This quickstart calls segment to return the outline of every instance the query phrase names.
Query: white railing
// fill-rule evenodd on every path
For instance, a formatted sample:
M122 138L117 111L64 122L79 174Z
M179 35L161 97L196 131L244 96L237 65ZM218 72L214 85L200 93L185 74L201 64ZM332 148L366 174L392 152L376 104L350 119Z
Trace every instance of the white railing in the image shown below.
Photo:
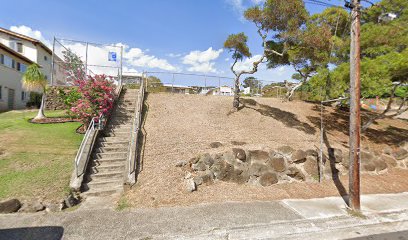
M136 179L136 173L138 154L137 155L138 149L138 144L139 134L141 126L142 114L144 101L145 89L145 73L143 73L141 82L139 90L139 94L137 99L135 112L132 125L131 134L131 141L129 145L128 153L128 174L126 182L131 185L135 183Z

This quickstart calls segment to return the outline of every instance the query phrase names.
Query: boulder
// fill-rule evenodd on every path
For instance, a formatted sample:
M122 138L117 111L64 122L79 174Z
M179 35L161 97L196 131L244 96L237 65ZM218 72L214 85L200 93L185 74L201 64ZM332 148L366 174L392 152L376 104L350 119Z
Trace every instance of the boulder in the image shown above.
M261 163L255 162L256 163L252 163L249 169L249 175L252 176L260 176L266 172L268 171L268 167L266 165Z
M59 203L47 203L49 204L45 204L45 211L50 212L58 212L62 210L63 206L63 204Z
M211 183L214 179L214 175L211 171L207 170L205 173L200 175L200 177L201 177L204 184L206 184Z
M323 174L331 177L334 175L337 175L339 171L336 167L334 160L334 159L330 161L328 158L324 163Z
M307 149L309 150L306 150L306 154L307 156L311 156L318 157L319 153L315 150L311 149Z
M223 146L223 144L219 142L212 142L211 144L210 142L210 147L213 148L218 148L222 146Z
M278 183L278 178L276 174L271 172L267 172L261 175L259 179L259 183L263 186L269 186Z
M79 200L78 196L74 196L73 192L72 194L71 192L64 200L65 206L69 208L74 206L78 204L79 204L80 200Z
M290 177L300 181L304 181L305 180L305 176L298 168L294 167L289 167L287 175Z
M224 152L222 155L222 159L227 162L231 164L234 164L236 161L236 159L233 153L228 151L229 152Z
M282 172L286 171L286 166L285 159L282 157L273 157L267 164L274 170L277 172Z
M387 167L387 163L386 165L385 161L379 160L375 160L374 163L375 166L377 171L381 171L386 169Z
M408 151L402 148L398 148L394 150L392 154L395 158L395 159L400 160L402 160L408 157Z
M306 160L304 164L304 168L305 172L312 176L313 177L319 176L318 162L316 158L312 156L307 156Z
M374 161L375 157L372 153L364 151L361 151L360 155L361 159L361 163L365 163L364 162L368 163Z
M264 163L268 162L270 160L269 153L265 151L259 150L251 150L253 151L249 151L249 154L251 162L255 162Z
M35 202L28 202L23 204L21 208L20 208L18 212L28 213L32 213L41 211L45 209L45 207L42 203L38 201L33 201Z
M246 154L244 150L240 148L232 148L232 151L235 158L245 162L246 160Z
M214 174L215 178L218 178L219 174L220 176L221 170L223 167L224 161L222 160L218 161L216 161L210 168L209 170Z
M211 166L214 162L213 158L209 155L211 154L206 153L202 155L201 154L199 161L197 162L201 162L205 164L206 166L211 167Z
M198 157L194 157L190 159L189 162L189 163L194 164L196 164L199 160L199 158Z
M292 147L288 146L282 146L278 148L277 151L278 152L282 154L287 155L291 154L294 150Z
M11 213L16 212L20 209L21 205L20 201L17 199L11 199L9 200L5 200L7 201L0 202L0 213Z
M246 144L246 142L240 141L231 141L231 143L232 145L241 146Z
M392 149L390 146L387 146L383 149L383 153L388 155L392 155L393 150Z
M349 169L349 157L344 157L342 163L341 164L347 169Z
M187 163L187 162L183 160L181 160L177 162L175 166L178 167L183 167L188 164Z
M203 184L203 178L201 176L197 176L193 178L193 180L196 186L198 186Z
M195 171L205 171L207 168L206 164L204 162L200 161L199 160L196 164L192 164L192 169Z
M249 179L249 175L248 172L246 172L240 169L234 169L234 170L231 175L230 181L238 184L242 184L246 183Z
M335 162L336 163L341 163L343 159L343 153L341 149L333 148L329 148L328 151L329 159L333 159Z
M372 172L376 170L376 165L372 162L362 162L361 167L362 170L365 171Z
M384 155L381 155L380 159L387 164L388 168L390 168L397 167L398 163L394 158L388 155L382 154Z
M216 177L218 179L222 181L229 181L231 179L231 175L232 175L234 170L234 166L224 161L222 161L221 167L217 175L216 175L215 171L214 174Z
M193 179L191 178L190 178L186 180L185 183L185 188L187 191L188 192L192 192L196 190L196 185Z
M296 150L296 151L292 153L291 160L292 162L296 163L300 163L305 161L307 156L306 152L302 150Z

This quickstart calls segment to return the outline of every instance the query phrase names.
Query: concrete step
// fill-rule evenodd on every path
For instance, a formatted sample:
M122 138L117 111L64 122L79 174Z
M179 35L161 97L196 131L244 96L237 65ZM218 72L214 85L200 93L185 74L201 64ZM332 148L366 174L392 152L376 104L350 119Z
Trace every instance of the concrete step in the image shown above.
M118 187L123 185L123 179L121 180L115 180L97 181L93 181L84 183L83 187L82 185L84 191L95 188L101 188L110 189Z
M123 163L127 161L127 158L93 158L91 161L91 166L95 166L105 164L118 164Z
M88 173L93 174L103 173L118 172L124 172L125 168L125 162L119 162L121 163L117 163L111 164L105 163L98 165L93 166L89 169Z
M132 125L130 124L126 125L111 125L106 127L105 130L106 131L113 131L126 132L130 132L132 127Z
M129 149L125 146L126 147L118 146L110 146L108 147L97 147L94 152L97 153L110 153L121 152L125 152Z
M101 187L94 187L94 188L82 193L81 195L86 198L87 197L94 197L109 196L114 194L123 192L123 186L120 186L116 187L107 188Z
M112 143L118 142L122 142L127 141L128 143L130 139L130 135L126 137L102 137L98 140L101 142Z
M98 141L95 146L96 147L126 147L126 149L129 145L129 141L112 142L110 142Z
M126 152L121 152L105 153L95 153L93 154L95 158L93 159L106 159L123 158L127 158L127 152L125 151Z
M102 136L107 137L114 137L129 138L131 134L130 132L120 132L114 131L116 132L110 131L104 131L102 134Z
M116 172L111 171L111 172L98 173L88 174L88 175L84 177L84 181L87 182L95 181L118 180L122 180L124 176L124 171L114 171Z

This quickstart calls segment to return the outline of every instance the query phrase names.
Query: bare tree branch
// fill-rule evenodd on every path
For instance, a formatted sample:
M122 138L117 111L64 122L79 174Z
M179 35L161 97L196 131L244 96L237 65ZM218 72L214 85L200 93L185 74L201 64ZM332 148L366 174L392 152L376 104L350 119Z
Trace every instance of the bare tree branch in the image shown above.
M387 114L391 109L393 101L394 103L395 93L396 89L401 85L401 81L400 83L394 85L391 91L391 95L388 102L386 107L383 112L369 119L362 127L362 131L364 132L369 126L375 122L380 119L387 118L391 118L399 115L408 110L408 107L404 109L403 108L407 101L407 97L405 96L402 101L396 113L388 115Z

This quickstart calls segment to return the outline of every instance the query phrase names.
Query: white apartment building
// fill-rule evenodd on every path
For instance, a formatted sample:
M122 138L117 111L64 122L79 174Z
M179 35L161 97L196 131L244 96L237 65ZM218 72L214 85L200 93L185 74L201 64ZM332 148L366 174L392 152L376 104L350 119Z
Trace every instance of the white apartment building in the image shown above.
M31 60L1 43L0 44L0 112L15 109L20 109L25 108L26 104L29 99L29 94L22 87L22 77L28 65L34 63Z
M40 67L47 80L50 81L51 77L51 72L52 52L48 47L38 40L32 38L0 27L0 48L1 52L0 73L0 111L25 108L25 104L29 97L29 93L23 91L21 81L22 75L29 64L37 63Z

